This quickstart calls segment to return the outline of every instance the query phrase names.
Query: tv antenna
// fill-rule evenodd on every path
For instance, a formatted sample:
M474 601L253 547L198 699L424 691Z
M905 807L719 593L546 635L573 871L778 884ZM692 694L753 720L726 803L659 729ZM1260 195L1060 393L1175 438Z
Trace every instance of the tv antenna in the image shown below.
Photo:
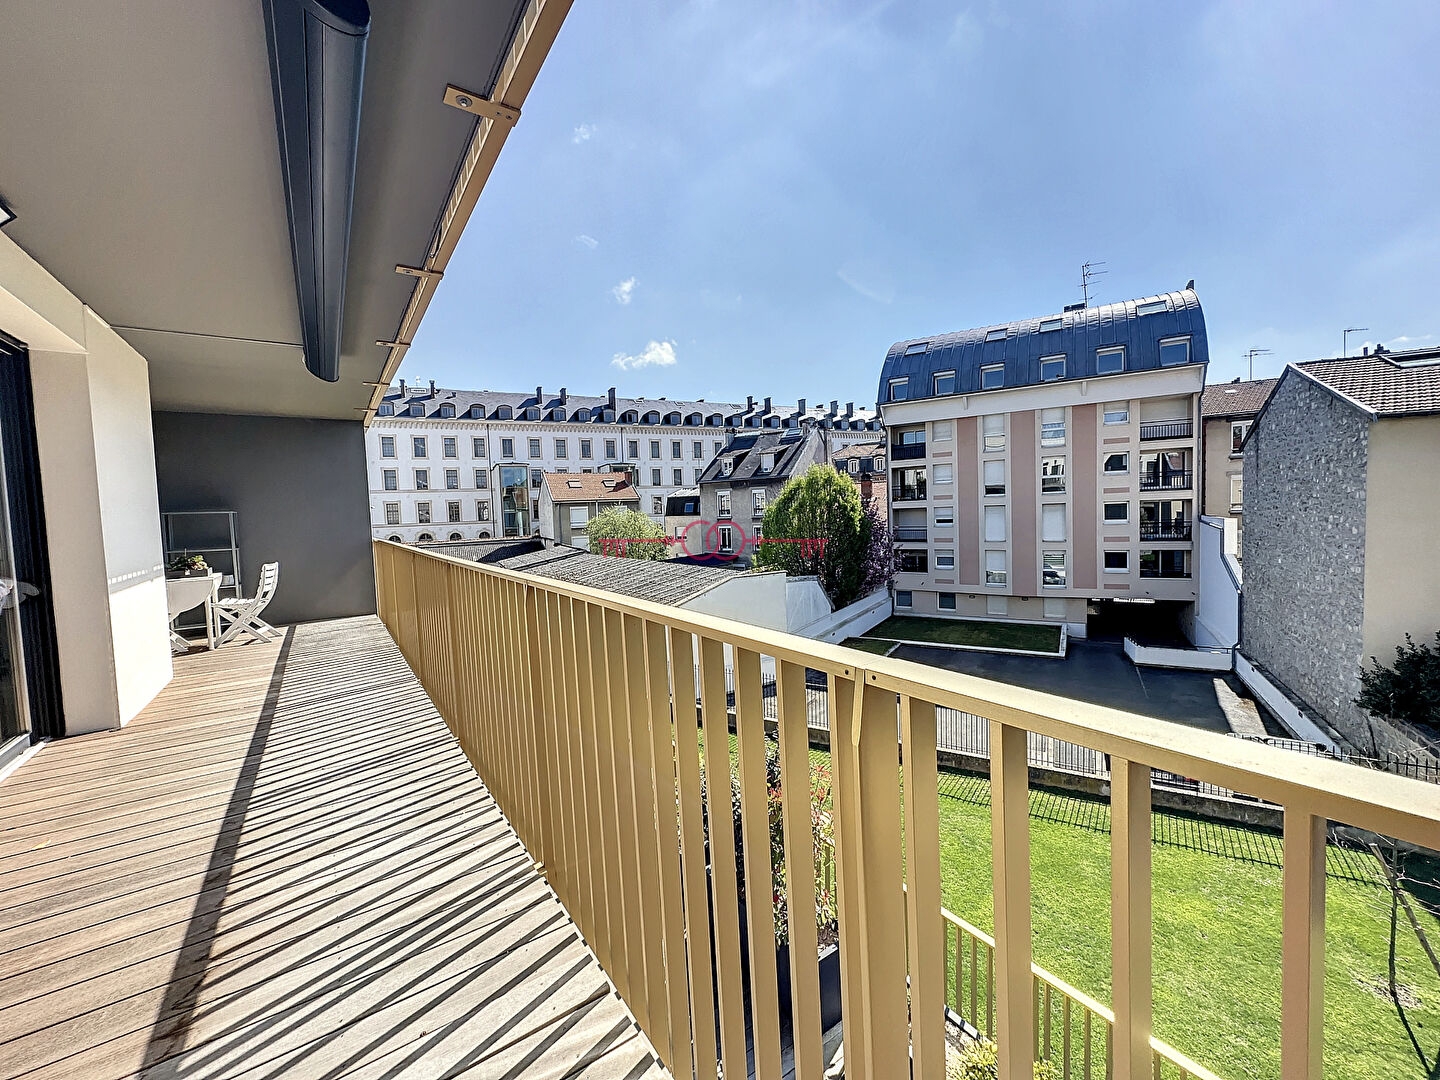
M1348 356L1348 335L1353 332L1361 332L1368 331L1369 328L1363 327L1353 327L1344 329L1342 340L1342 357Z
M1253 361L1255 356L1269 354L1273 351L1265 348L1252 348L1241 354L1247 358L1249 365L1249 379L1253 381Z
M1094 279L1107 273L1109 270L1100 270L1095 267L1105 266L1107 262L1100 261L1096 262L1087 262L1082 265L1082 279L1081 283L1084 306L1088 307L1088 301L1089 287Z

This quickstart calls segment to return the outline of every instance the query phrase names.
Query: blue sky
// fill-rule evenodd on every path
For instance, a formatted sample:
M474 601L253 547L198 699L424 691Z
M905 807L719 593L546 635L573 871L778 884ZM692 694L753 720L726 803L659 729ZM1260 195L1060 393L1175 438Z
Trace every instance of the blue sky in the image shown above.
M1001 3L964 6L908 0L878 5L753 0L581 0L572 8L401 371L406 377L483 390L567 386L572 392L742 400L746 394L873 402L880 365L891 341L1052 312L1077 299L1081 262L1106 262L1094 294L1101 302L1165 291L1196 278L1211 342L1211 382L1245 374L1245 349L1273 349L1256 361L1256 377L1276 373L1285 361L1338 354L1345 326L1369 327L1351 343L1440 344L1440 3L1414 3Z

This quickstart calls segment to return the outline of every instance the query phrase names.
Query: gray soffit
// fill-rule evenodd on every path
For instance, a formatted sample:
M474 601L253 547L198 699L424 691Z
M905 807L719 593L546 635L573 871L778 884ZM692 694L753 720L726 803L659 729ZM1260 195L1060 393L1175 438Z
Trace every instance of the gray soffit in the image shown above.
M477 125L477 117L443 103L447 83L490 95L525 7L517 0L479 4L469 0L371 0L338 383L324 383L305 370L263 10L259 3L186 4L177 0L51 0L7 9L0 47L0 143L5 195L18 216L6 233L149 359L155 409L357 419L372 396L364 381L382 379L388 353L374 341L393 339L417 283L394 267L422 265Z

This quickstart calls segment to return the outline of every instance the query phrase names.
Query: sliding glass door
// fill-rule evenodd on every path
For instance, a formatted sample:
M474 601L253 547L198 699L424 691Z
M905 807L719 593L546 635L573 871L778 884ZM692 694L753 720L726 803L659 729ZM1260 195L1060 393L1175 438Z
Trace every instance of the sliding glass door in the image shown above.
M19 607L29 589L17 576L10 532L10 509L6 491L3 453L4 439L0 436L0 763L14 750L13 744L29 733L29 721L25 685L25 669L19 618Z

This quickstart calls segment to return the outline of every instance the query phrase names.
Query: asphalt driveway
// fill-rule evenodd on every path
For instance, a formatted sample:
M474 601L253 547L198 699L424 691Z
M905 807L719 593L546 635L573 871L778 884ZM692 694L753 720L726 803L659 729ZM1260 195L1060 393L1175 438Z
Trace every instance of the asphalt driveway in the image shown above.
M1070 639L1066 658L1057 659L901 645L891 656L1185 724L1222 733L1230 730L1214 686L1217 674L1154 668L1136 668L1118 643Z

